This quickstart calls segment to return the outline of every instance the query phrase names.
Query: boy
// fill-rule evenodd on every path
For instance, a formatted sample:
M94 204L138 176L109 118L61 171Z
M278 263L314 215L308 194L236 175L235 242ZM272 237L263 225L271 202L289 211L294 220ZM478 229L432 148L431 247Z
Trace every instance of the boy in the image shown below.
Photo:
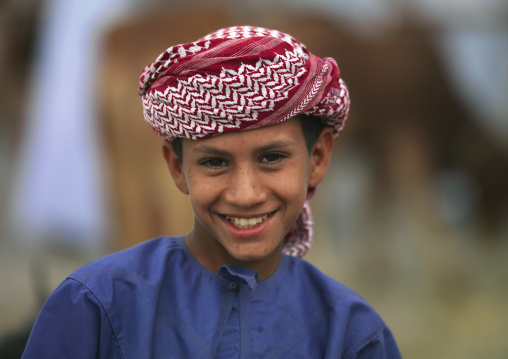
M158 238L101 259L78 270L66 279L47 301L35 325L23 358L400 358L399 352L390 331L376 313L362 298L300 259L311 245L312 222L307 201L324 176L329 163L334 140L342 128L349 109L348 93L334 59L312 56L303 45L288 35L272 30L246 26L222 29L193 43L170 47L141 74L139 92L143 100L144 118L164 138L163 155L177 188L189 195L194 213L194 227L186 236Z

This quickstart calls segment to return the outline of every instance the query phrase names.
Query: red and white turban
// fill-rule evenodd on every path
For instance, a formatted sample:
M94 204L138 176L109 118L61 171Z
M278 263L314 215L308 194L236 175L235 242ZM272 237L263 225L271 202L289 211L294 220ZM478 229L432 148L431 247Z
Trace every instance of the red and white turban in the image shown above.
M257 128L279 123L301 114L319 116L326 125L333 127L335 139L343 127L349 111L350 103L348 91L335 60L331 58L320 58L310 53L304 45L289 35L275 30L249 26L239 26L219 30L192 43L176 45L167 49L151 64L146 67L140 77L138 92L142 98L144 118L158 134L170 141L179 137L193 139L205 138L224 133ZM285 240L284 253L302 257L310 247L312 239L312 220L309 205L307 201L299 218ZM314 192L310 190L307 198Z

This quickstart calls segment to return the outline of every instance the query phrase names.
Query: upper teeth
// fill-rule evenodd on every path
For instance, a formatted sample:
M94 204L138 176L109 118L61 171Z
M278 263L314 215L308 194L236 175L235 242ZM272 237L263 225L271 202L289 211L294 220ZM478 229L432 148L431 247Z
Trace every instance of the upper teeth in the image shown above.
M241 228L250 228L260 223L264 220L268 218L268 215L265 215L260 217L246 218L241 218L235 217L225 216L227 220L228 220L236 226L236 227Z

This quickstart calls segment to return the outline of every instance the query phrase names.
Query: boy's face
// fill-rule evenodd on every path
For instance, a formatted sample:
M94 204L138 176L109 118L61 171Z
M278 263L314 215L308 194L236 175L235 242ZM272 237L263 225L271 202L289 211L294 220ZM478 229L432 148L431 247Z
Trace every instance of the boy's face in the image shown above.
M274 271L279 262L283 239L293 225L302 209L308 188L316 186L324 176L333 144L332 131L325 130L309 155L300 124L297 119L291 119L280 124L254 130L235 132L197 141L189 140L182 141L183 159L182 164L174 154L170 144L164 144L164 155L176 184L182 192L189 194L195 218L194 227L187 242L193 255L207 268L216 271L222 264L240 264L260 270Z

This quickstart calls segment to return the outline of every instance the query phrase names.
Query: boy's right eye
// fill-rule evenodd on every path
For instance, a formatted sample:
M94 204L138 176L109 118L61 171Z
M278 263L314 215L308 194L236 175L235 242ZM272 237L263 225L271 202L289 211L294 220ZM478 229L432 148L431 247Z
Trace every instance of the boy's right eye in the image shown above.
M227 164L225 160L218 158L210 158L212 159L208 159L201 162L201 164L206 166L210 168L221 168L228 165Z

